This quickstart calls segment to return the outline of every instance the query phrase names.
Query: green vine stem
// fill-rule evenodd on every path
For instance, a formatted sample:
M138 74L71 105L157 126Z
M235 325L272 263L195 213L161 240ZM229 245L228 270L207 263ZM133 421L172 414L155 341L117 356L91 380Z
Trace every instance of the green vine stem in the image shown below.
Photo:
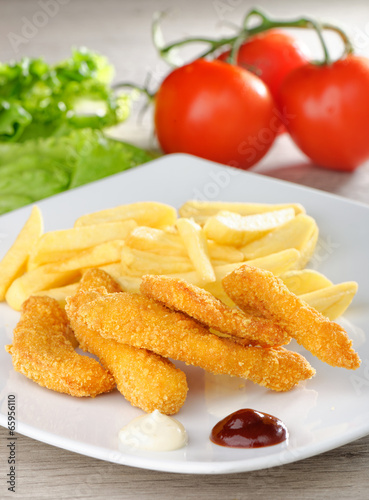
M340 37L344 45L344 50L341 58L345 57L353 52L353 45L344 31L337 26L327 23L320 23L312 19L304 17L294 20L278 20L272 19L258 9L254 8L249 11L246 15L239 33L235 36L231 37L225 37L218 39L212 39L201 37L186 38L164 46L160 29L160 22L163 16L159 15L155 17L152 27L153 38L154 44L162 58L173 67L177 66L174 58L172 54L174 50L189 44L200 43L204 43L208 45L208 49L201 53L197 58L203 58L208 56L222 47L231 46L230 62L236 62L238 50L242 43L250 37L273 28L293 28L314 29L319 39L322 46L324 57L323 64L330 64L331 62L328 49L323 36L323 31L327 30L337 33ZM256 16L260 21L257 25L251 28L248 27L250 19L255 18Z
M122 82L111 86L115 90L122 88L129 88L138 92L146 96L150 102L154 100L155 94L151 93L148 89L146 85L144 86L140 86L134 83L128 82Z

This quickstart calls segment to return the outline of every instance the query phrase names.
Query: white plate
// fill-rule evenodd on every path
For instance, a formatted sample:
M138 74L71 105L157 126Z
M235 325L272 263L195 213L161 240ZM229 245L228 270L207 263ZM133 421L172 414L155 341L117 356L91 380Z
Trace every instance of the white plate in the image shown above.
M170 472L212 474L255 470L288 463L321 453L369 434L369 349L364 333L369 323L369 270L368 249L369 207L318 191L246 172L227 168L186 155L171 155L135 169L48 199L38 203L43 212L46 230L67 228L82 214L111 206L143 200L156 200L179 206L188 199L267 202L300 202L317 221L320 228L320 240L311 265L328 276L334 283L355 279L359 284L359 291L345 316L339 321L348 331L363 361L361 368L354 372L325 365L296 345L291 346L305 355L318 372L315 378L287 393L276 393L237 378L207 374L200 369L179 364L188 375L189 391L187 400L177 416L188 431L189 445L181 450L163 453L121 452L118 446L118 430L141 412L129 404L116 392L91 399L79 399L53 392L39 386L13 370L10 355L0 349L0 424L7 427L7 396L15 393L17 401L17 431L38 440L79 453L120 464ZM216 422L233 411L249 407L272 414L283 420L289 429L290 437L287 444L252 450L228 449L211 444L209 434ZM0 217L0 258L5 252L30 213L30 206ZM11 343L12 330L20 316L3 303L0 307L0 333L2 344Z

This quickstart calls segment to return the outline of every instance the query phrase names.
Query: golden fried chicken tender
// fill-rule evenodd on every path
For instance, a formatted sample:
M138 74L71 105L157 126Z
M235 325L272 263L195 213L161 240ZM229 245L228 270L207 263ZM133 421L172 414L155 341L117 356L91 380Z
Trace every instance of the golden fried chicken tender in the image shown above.
M301 381L312 377L315 372L304 357L280 347L270 348L245 346L212 334L208 329L195 320L180 312L174 312L157 302L142 295L125 293L111 294L98 291L87 291L85 301L79 308L75 320L75 326L90 328L100 333L103 337L154 351L158 354L201 367L208 371L218 374L227 374L246 378L265 387L278 391L289 390ZM78 298L72 297L68 299L71 308Z
M187 395L188 388L185 374L170 361L150 351L129 346L110 339L103 338L99 333L76 320L79 309L85 302L87 296L81 292L88 290L105 290L110 293L121 292L121 288L109 274L99 269L90 269L83 275L78 291L72 300L67 300L68 304L66 308L73 328L82 348L98 357L103 366L114 376L118 389L132 405L136 406L147 412L151 412L157 409L162 413L170 415L177 413L184 403Z
M223 279L223 285L226 292L233 301L243 310L248 313L257 314L277 322L300 344L321 360L333 366L356 370L360 365L360 358L352 347L352 342L343 328L338 324L331 321L292 293L288 289L281 280L268 271L245 264L237 268Z
M118 282L107 272L102 269L98 268L92 268L85 271L80 282L79 282L77 291L82 290L92 290L96 289L100 287L104 287L108 293L117 293L122 292L122 289Z
M70 333L66 314L55 299L44 297L32 296L24 302L20 319L14 331L13 344L6 346L6 350L11 354L13 365L16 371L20 372L40 385L56 391L79 397L96 395L113 390L116 386L113 378L96 360L76 353L71 343L67 338Z
M285 344L290 341L290 337L284 332L280 326L269 320L244 313L238 309L232 309L213 296L210 292L189 283L184 280L161 275L145 275L142 279L140 290L144 295L158 301L173 310L184 312L201 323L220 332L242 339L243 343L248 345L275 346Z

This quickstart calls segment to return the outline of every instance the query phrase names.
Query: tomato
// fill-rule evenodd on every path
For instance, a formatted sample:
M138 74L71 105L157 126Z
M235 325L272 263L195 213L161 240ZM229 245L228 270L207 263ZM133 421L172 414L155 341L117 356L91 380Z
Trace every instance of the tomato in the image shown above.
M161 147L165 153L184 152L225 164L246 169L250 167L262 158L270 148L274 140L280 124L272 97L266 85L256 76L242 68L219 61L210 61L199 59L191 63L176 69L164 79L155 97L155 105L154 118L157 137Z
M289 118L286 126L291 136L300 149L314 162L321 166L333 169L352 171L369 158L369 60L361 57L353 56L348 56L329 65L318 65L308 64L293 71L286 79L281 88L281 101Z
M276 102L279 103L279 90L282 83L285 78L290 72L296 68L306 64L308 61L305 45L283 31L275 30L269 30L254 36L242 44L238 53L237 64L240 66L253 72L263 80L270 90ZM227 51L218 56L218 59L225 61L228 57L231 51Z

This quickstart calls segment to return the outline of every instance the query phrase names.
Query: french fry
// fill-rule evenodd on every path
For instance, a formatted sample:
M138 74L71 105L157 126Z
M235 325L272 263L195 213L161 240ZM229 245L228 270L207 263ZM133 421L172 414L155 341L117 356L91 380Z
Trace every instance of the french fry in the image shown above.
M243 246L252 241L262 237L270 231L294 218L295 214L293 207L260 214L243 216L235 213L223 211L214 216L210 217L204 225L204 231L206 236L220 244L226 245Z
M61 287L53 288L46 290L37 292L35 295L43 296L47 296L53 298L58 301L61 306L64 307L66 302L66 297L74 295L78 287L78 283L79 282L67 285Z
M247 215L261 214L261 213L289 208L293 208L296 216L301 213L305 213L305 209L302 205L297 203L283 204L272 204L250 203L229 202L213 201L215 202L189 200L179 208L179 216L184 217L191 218L200 225L204 225L208 218L217 214L222 211L234 212L244 216Z
M36 268L46 264L56 263L76 257L79 254L80 250L61 251L57 251L49 253L40 254L36 254L35 248L31 253L28 260L27 265L27 271L31 271Z
M288 249L286 250L257 259L251 260L247 262L250 266L257 267L271 271L277 276L286 271L294 267L300 256L300 253L295 249ZM221 281L225 276L244 263L243 261L238 263L233 263L221 266L217 266L214 268L217 281Z
M232 246L226 245L220 245L214 242L215 241L208 240L208 244L209 254L212 261L213 265L215 265L213 261L222 261L225 263L230 263L241 262L244 257L242 252L238 249Z
M211 262L213 266L213 268L218 267L224 266L230 264L234 262L224 261L225 260L212 259Z
M164 255L162 254L169 255L185 256L188 254L178 233L170 233L161 229L154 228L143 226L139 226L133 230L126 240L126 245L133 249L147 251L155 254Z
M174 226L166 229L165 230L143 226L139 226L134 228L126 240L126 245L132 249L148 251L155 254L164 255L169 255L186 256L187 252L182 240L179 235L177 230ZM242 252L234 247L230 246L220 245L212 241L207 241L208 245L209 255L211 260L221 260L225 262L239 262L244 259Z
M300 214L289 220L284 224L274 229L264 236L242 247L241 250L246 260L258 258L290 248L295 248L300 251L306 246L312 235L316 227L316 223L313 218L305 214Z
M334 320L343 314L352 301L357 291L358 286L356 282L345 282L339 284L333 285L308 293L299 296L300 299L306 302L331 320Z
M22 275L12 282L6 293L5 298L10 307L18 311L20 311L23 302L30 296L36 294L41 291L73 283L81 276L80 271L76 271L52 272L49 265L45 265L37 268Z
M300 252L300 259L297 266L295 266L299 269L303 269L311 259L313 255L318 241L319 231L318 227L316 224L312 234L311 235L309 240L301 247Z
M169 205L157 202L138 202L136 203L128 204L115 207L88 214L78 218L75 223L75 227L99 224L114 221L135 220L138 226L148 226L158 228L173 225L177 218L177 214L175 208Z
M121 264L110 264L105 266L99 266L99 268L107 272L114 280L118 282L123 291L133 293L139 293L141 281L141 277L127 276L122 273L122 268Z
M140 288L141 278L134 277L130 276L124 276L120 275L117 280L116 280L124 291L131 293L140 293Z
M200 277L196 271L192 270L193 271L184 272L168 273L169 276L175 278L182 279L194 285L201 287L207 288L211 284L209 283L205 286ZM244 263L242 262L238 262L236 263L230 263L225 265L219 266L215 266L214 269L216 279L215 283L221 280L224 276L238 267Z
M136 222L131 219L126 221L111 222L95 225L48 232L42 235L31 254L30 259L32 262L32 269L37 265L41 265L53 262L59 261L60 257L60 252L69 252L79 250L83 250L111 240L125 240L133 228L137 226Z
M113 240L95 246L79 252L75 256L60 262L55 262L49 265L50 272L62 272L76 270L81 270L86 268L97 267L120 261L122 249L124 245L124 242L120 240Z
M43 222L42 215L38 207L34 206L28 219L18 235L15 241L0 263L0 301L4 300L7 291L13 281L25 271L30 252L40 237L43 231Z
M194 269L189 257L159 255L148 252L137 250L124 246L121 253L122 273L123 275L140 277L145 274L168 274L180 272L187 272Z
M295 266L295 264L299 259L299 252L295 249L288 249L277 253L257 259L248 261L247 264L269 270L275 275L279 275L285 270ZM227 274L243 264L243 262L241 262L236 265L233 264L215 267L216 279L215 283L208 283L203 287L210 292L216 297L230 307L235 307L234 303L228 296L223 289L222 280Z
M184 218L179 218L176 223L178 230L189 257L202 282L204 283L213 282L216 280L215 273L210 258L207 240L201 227L192 220Z
M27 271L33 270L41 265L50 264L52 269L52 263L56 269L60 269L60 267L73 269L89 267L95 267L106 264L120 261L120 253L124 243L123 240L112 240L81 250L59 251L53 252L49 254L45 254L41 257L35 255L34 258L29 260L28 264ZM35 259L42 262L41 263L35 262Z
M283 273L295 269L300 259L300 253L298 250L291 248L279 252L255 259L246 262L251 266L257 267L271 271L274 275L278 276Z
M272 255L249 261L246 263L255 267L259 267L270 271L277 276L289 270L294 268L300 257L299 251L295 249L288 249ZM169 273L170 277L181 279L186 281L194 285L205 288L209 291L217 289L220 294L218 285L225 276L246 262L238 262L214 267L216 277L216 281L212 283L208 283L204 285L196 271ZM221 296L215 295L219 298Z
M305 294L331 286L332 282L328 278L322 274L314 270L310 269L305 269L301 270L294 270L284 273L279 276L291 292L297 295L301 295Z

